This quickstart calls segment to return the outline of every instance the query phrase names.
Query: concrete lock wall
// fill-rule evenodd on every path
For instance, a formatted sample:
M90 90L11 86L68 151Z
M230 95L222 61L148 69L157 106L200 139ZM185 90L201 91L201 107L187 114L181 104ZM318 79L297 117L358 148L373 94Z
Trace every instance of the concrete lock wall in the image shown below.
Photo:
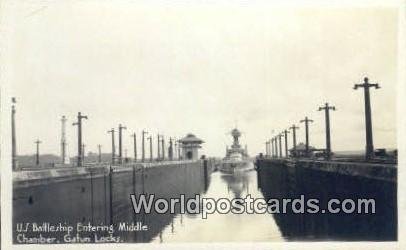
M124 232L120 235L125 242L146 242L152 239L164 226L168 225L175 215L171 214L160 215L156 214L134 214L129 194L135 194L138 198L139 194L154 194L156 198L177 198L181 194L191 197L202 192L207 188L210 169L204 167L203 161L199 161L181 162L155 165L124 167L112 167L112 174L109 167L102 167L90 168L86 170L72 170L71 175L67 174L52 178L49 172L43 172L43 178L39 178L39 173L31 174L29 178L21 173L14 176L13 201L13 232L15 237L16 223L39 223L48 222L53 224L66 222L67 224L74 225L78 222L106 225L112 223L140 221L149 226L149 230L145 232L135 233ZM35 236L39 233L28 233L26 235ZM50 234L53 238L56 234ZM42 233L43 237L48 234Z
M325 171L322 164L318 163L314 165L312 163L277 161L258 161L257 166L259 187L266 199L275 198L297 198L301 195L305 195L306 199L319 199L321 207L325 208L329 199L337 199L342 200L346 199L371 198L376 200L376 214L346 214L342 213L336 214L323 213L311 214L307 213L297 214L290 213L273 215L284 237L290 240L300 240L304 239L319 240L383 240L397 240L397 189L396 180L371 176L351 175L355 172L342 173L331 171Z

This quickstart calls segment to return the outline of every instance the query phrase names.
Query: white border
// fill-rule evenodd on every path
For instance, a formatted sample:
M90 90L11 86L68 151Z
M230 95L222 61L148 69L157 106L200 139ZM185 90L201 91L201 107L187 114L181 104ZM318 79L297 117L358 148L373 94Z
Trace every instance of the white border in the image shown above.
M188 2L184 1L151 1L155 4L191 4L196 2L208 4L254 4L263 3L281 6L332 7L399 7L399 57L398 64L399 70L397 104L397 122L399 159L398 170L398 206L399 210L398 221L399 227L398 242L391 242L387 243L379 242L296 242L270 243L211 243L207 244L189 243L142 244L138 243L112 245L114 244L103 244L91 245L87 244L63 245L11 245L12 233L11 207L12 191L11 164L10 128L10 98L9 91L12 80L11 76L3 74L6 64L7 52L5 46L8 36L8 27L13 23L4 23L7 12L3 6L7 3L20 0L2 0L0 4L0 70L1 118L0 129L1 149L1 249L87 249L94 247L101 249L214 249L310 249L375 249L406 249L404 237L406 232L404 211L406 211L406 191L405 174L406 160L404 154L406 150L405 140L406 136L406 117L405 113L406 101L406 20L406 0L396 1L366 0L318 1L247 1L213 0ZM72 0L64 0L74 2Z

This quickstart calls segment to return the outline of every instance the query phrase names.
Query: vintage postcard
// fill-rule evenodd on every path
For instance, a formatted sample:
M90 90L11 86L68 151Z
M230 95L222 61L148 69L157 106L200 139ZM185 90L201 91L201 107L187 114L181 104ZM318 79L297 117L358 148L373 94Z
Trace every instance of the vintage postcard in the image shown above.
M94 247L126 249L156 247L202 247L239 248L247 243L253 249L276 247L281 248L297 243L329 247L341 248L390 247L400 249L402 200L398 172L401 168L403 119L405 88L401 82L402 28L404 23L404 6L401 2L383 3L291 2L257 1L5 1L1 2L2 62L1 68L2 134L2 249L19 249L27 244L32 249L88 249Z

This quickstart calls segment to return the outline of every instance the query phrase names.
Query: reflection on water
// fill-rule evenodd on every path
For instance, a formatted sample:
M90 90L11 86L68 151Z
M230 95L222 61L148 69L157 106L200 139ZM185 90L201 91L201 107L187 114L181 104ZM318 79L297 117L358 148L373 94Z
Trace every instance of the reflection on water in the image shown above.
M154 242L210 242L245 241L279 241L283 240L279 229L272 216L268 214L231 214L233 213L221 214L217 212L208 215L207 219L202 219L201 215L185 215L179 214L175 216L171 224L165 227L160 234L153 239ZM253 199L258 198L263 198L262 194L258 189L256 171L248 171L250 172L241 173L237 175L228 175L216 172L211 175L211 182L207 191L202 197L218 199L223 198L231 199L236 198L244 198L249 193Z
M356 177L333 175L329 173L303 169L305 168L290 169L285 166L273 166L254 171L247 172L236 175L226 175L218 172L211 174L211 183L203 197L218 199L223 198L244 198L249 194L254 198L276 199L289 198L294 199L303 195L307 198L319 198L321 210L325 208L328 200L333 198L342 200L346 199L371 198L376 200L376 214L330 214L326 213L308 214L293 214L290 209L287 214L246 214L223 214L217 213L208 215L208 219L202 219L200 215L178 215L174 217L170 225L166 226L157 236L153 238L153 242L207 242L260 241L324 241L329 240L352 241L388 241L397 239L396 190L396 184Z

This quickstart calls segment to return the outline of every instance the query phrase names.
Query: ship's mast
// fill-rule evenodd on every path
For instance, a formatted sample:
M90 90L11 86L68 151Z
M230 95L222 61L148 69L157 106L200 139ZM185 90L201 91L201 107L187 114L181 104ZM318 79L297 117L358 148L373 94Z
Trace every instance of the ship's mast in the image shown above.
M233 129L231 132L231 134L233 137L233 144L232 148L238 148L240 147L239 142L239 137L241 136L241 132L237 129Z

